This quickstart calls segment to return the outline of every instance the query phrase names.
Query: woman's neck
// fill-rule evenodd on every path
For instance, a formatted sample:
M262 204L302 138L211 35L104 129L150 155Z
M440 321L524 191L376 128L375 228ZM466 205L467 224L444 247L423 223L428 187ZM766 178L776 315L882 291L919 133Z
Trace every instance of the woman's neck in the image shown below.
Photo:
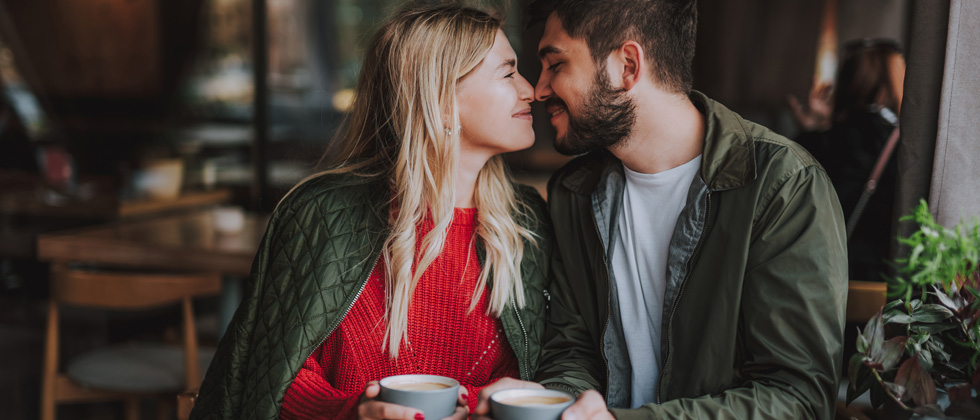
M476 207L474 200L477 181L480 172L486 164L490 157L478 156L468 156L464 153L461 153L459 161L458 171L457 171L454 184L455 194L455 200L454 207L461 208L471 208Z

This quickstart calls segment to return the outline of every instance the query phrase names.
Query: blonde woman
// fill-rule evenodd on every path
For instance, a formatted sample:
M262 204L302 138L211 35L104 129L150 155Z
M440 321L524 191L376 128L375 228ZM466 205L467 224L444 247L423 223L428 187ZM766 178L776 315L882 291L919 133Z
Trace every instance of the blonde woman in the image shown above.
M543 199L531 188L514 184L498 154L530 147L534 140L530 112L533 89L516 70L516 56L500 28L500 21L484 12L455 5L404 9L381 28L368 48L351 113L332 150L325 156L330 168L298 184L277 207L257 257L245 298L220 346L202 386L192 418L357 418L424 419L424 412L376 400L379 378L412 372L453 377L463 385L455 418L465 418L481 388L505 376L529 380L536 370L546 301L544 288L552 235Z

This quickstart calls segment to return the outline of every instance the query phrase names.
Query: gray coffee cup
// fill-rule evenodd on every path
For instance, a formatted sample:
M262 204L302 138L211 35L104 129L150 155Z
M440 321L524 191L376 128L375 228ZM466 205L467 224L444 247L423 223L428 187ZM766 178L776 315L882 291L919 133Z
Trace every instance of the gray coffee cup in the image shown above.
M490 396L491 412L494 420L559 420L563 411L574 402L574 397L570 394L557 390L535 389L509 389L496 392Z
M455 413L458 397L459 383L451 378L434 375L413 375L389 376L379 381L380 385L379 400L386 402L414 408L421 410L426 418L436 420L450 416Z

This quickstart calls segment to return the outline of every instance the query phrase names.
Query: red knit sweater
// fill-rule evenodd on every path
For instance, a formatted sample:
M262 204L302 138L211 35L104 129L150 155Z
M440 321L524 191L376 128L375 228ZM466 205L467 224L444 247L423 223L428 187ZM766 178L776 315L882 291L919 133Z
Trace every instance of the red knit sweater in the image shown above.
M466 313L481 269L472 239L475 232L477 211L473 209L456 209L453 222L448 231L444 249L422 276L413 296L408 315L408 341L401 344L398 358L393 359L382 348L385 330L384 263L379 261L361 294L339 326L307 360L286 392L280 416L284 419L356 418L357 404L367 382L401 374L433 374L455 378L468 389L471 412L475 406L479 390L502 377L519 377L517 360L506 339L499 319L487 315L487 293L484 293L475 309ZM431 219L419 223L416 249L420 249L422 237L433 227Z

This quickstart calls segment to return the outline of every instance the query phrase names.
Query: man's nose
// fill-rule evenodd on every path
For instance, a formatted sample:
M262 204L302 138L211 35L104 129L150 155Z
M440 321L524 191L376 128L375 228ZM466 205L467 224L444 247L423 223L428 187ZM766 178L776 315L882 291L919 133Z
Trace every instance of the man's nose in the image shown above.
M553 93L550 83L550 77L543 72L542 72L536 85L534 91L536 101L545 102Z

